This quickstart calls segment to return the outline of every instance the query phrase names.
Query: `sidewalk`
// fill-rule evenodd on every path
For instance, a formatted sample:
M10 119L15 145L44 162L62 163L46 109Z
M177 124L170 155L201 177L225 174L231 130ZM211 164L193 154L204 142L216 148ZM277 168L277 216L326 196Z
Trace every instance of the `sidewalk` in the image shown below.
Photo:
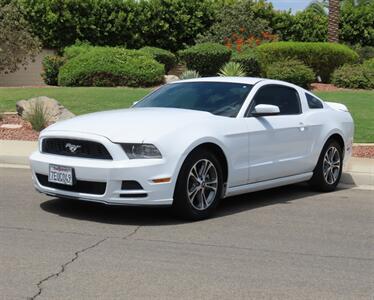
M4 140L0 140L0 164L20 165L22 166L29 165L29 161L28 158L31 153L37 150L38 144L36 141L24 141Z
M0 140L0 167L28 167L29 163L28 158L31 153L37 149L39 143L32 141L16 141ZM374 187L374 159L352 157L348 165L344 167L344 172L342 175L341 183L349 185L366 186L370 186Z

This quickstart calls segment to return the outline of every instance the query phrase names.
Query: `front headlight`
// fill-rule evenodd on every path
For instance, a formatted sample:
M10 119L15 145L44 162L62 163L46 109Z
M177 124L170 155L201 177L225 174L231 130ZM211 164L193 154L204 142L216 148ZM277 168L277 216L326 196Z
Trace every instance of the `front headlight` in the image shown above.
M121 146L124 150L129 158L132 159L158 159L162 158L162 156L160 152L154 145L150 144L138 144L122 143Z

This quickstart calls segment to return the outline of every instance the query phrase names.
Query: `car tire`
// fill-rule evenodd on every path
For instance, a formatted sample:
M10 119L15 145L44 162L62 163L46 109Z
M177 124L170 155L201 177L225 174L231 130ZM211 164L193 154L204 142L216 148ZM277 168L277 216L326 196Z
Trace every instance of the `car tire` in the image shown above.
M204 149L199 149L191 153L184 162L179 173L174 194L173 209L178 216L189 220L200 220L208 218L213 212L217 206L222 195L223 181L223 175L222 168L220 163L214 154Z
M325 145L321 153L316 167L314 170L313 175L309 183L313 189L323 192L330 192L335 190L340 180L342 172L343 166L343 159L342 148L340 144L335 140L329 140Z

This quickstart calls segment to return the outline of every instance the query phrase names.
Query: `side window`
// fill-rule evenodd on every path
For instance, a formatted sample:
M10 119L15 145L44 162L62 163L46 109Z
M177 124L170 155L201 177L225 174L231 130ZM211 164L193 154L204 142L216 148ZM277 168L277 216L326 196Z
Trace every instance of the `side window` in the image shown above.
M308 105L310 109L319 109L323 108L323 106L322 102L310 94L306 93L305 93Z
M252 101L251 106L252 111L256 105L261 104L266 104L275 105L279 107L280 111L280 115L286 115L301 114L301 109L300 102L298 92L294 89L289 87L278 85L266 85L258 90Z

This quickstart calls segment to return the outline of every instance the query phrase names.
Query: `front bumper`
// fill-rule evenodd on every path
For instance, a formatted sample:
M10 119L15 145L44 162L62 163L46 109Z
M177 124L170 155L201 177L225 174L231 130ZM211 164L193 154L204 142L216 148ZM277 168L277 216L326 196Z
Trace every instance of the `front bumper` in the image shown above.
M97 159L77 158L57 155L47 154L36 151L30 157L30 163L32 171L32 176L34 185L37 191L51 196L71 198L114 205L171 205L173 201L173 196L175 184L175 178L173 178L173 169L166 163L164 159L147 159L131 160L124 158L121 159L114 157L114 160L103 160ZM105 192L101 194L84 193L75 191L68 191L58 187L51 187L42 185L37 175L48 176L49 168L50 164L65 166L74 168L75 177L79 181L106 183ZM123 181L136 181L141 185L142 189L123 189L122 184ZM151 180L158 178L171 178L171 181L166 183L155 183Z

